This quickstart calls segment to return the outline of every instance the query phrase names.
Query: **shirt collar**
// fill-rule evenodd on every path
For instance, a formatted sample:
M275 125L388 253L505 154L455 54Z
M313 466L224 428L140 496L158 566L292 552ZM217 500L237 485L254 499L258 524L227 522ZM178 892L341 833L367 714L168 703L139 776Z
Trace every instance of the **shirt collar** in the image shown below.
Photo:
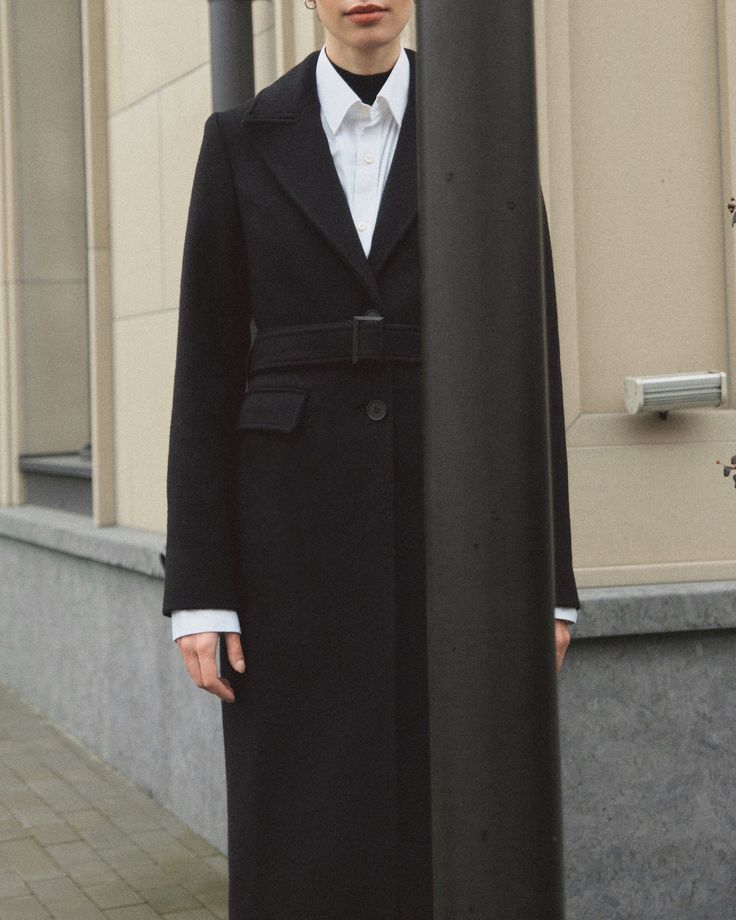
M322 111L333 134L337 133L348 112L357 102L362 104L358 96L336 71L326 54L326 46L323 45L317 62L316 71L317 92ZM402 46L399 57L377 97L375 105L382 99L400 128L408 101L410 77L410 68L407 54Z

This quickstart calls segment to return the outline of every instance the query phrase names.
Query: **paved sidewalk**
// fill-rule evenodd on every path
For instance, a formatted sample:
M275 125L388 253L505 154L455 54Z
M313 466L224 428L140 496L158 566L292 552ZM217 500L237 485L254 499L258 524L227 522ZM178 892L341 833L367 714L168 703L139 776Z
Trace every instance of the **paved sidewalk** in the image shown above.
M13 692L0 685L0 920L153 920L163 917L173 920L224 920L227 916L227 867L225 858L175 817L19 699Z

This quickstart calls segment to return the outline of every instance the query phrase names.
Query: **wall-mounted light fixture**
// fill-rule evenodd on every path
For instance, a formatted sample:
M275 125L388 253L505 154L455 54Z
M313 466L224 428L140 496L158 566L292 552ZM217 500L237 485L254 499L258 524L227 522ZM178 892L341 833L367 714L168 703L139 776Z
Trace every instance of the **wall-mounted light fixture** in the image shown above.
M628 375L624 379L624 392L626 409L631 414L637 414L643 411L656 411L664 417L671 410L699 407L717 407L727 400L727 376L725 372L705 371L698 372L638 377Z

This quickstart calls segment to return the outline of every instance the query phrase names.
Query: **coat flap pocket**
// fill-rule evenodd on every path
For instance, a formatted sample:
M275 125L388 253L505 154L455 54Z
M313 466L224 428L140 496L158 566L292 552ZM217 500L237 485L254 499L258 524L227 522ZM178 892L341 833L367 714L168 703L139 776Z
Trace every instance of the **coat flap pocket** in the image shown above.
M255 429L291 432L296 428L303 414L309 390L279 388L247 390L240 411L237 429Z

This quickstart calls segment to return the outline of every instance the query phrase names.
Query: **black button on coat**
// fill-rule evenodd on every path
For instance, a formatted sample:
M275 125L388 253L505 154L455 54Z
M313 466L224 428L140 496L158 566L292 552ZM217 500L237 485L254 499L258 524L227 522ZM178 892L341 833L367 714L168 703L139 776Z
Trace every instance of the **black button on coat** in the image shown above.
M418 364L367 362L294 367L253 373L245 370L252 329L345 321L374 309L392 323L418 324L420 284L417 220L415 55L410 51L411 93L379 214L370 256L364 256L321 124L315 77L316 51L246 105L208 117L195 175L185 241L168 478L169 508L164 613L181 608L227 608L239 611L248 670L237 675L222 656L223 672L233 684L237 702L223 705L228 801L232 920L432 920L431 891L422 506L421 370ZM554 292L547 239L551 406L553 421L557 604L578 606L571 564L565 448Z
M366 407L368 417L375 421L379 421L385 418L387 411L387 405L381 400L371 400Z

